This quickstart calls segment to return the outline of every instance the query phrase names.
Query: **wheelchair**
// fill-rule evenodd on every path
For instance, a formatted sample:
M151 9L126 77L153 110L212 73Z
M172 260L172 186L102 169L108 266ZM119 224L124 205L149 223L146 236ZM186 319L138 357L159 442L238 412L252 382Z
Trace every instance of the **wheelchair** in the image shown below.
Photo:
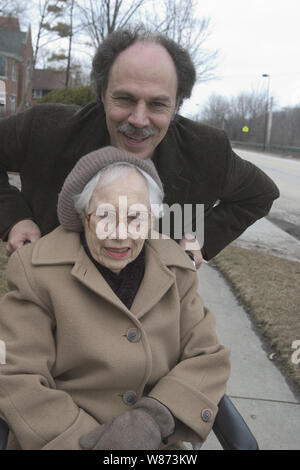
M228 396L224 394L218 405L219 409L213 426L213 431L224 450L259 450L257 442L244 420ZM6 450L9 430L7 423L0 418L0 450Z

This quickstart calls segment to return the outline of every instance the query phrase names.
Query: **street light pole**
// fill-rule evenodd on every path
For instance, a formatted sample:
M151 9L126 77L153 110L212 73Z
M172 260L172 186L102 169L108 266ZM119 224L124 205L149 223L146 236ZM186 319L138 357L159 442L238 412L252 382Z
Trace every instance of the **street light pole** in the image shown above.
M264 136L264 145L263 150L265 151L270 145L271 134L272 120L272 107L270 103L270 75L268 74L262 74L262 77L267 78L268 78L267 96L266 105L265 121Z

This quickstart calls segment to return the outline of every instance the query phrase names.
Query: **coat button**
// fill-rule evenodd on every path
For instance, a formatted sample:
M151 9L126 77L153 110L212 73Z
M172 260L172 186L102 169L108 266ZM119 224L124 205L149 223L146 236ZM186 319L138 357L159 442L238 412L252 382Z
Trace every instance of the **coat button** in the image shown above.
M139 341L140 341L141 336L141 332L136 328L130 328L127 332L127 338L129 342L135 343Z
M205 422L210 422L212 418L212 411L209 409L203 409L201 413L202 420Z
M137 400L137 396L135 392L131 391L128 391L123 394L123 400L126 405L133 405L135 404Z

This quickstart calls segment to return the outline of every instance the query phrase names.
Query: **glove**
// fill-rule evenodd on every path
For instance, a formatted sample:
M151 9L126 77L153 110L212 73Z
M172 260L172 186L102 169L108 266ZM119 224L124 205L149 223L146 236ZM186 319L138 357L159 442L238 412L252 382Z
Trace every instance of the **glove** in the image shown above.
M162 404L158 401L149 397L144 397L135 404L133 409L113 418L103 425L98 426L96 429L80 438L80 445L83 449L88 450L154 450L158 449L162 441L174 433L175 427L175 421L170 411Z

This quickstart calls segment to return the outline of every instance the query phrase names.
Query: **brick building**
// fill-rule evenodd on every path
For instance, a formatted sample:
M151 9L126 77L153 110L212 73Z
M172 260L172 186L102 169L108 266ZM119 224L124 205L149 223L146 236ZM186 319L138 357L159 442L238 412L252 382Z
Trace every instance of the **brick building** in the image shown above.
M62 71L57 71L48 69L42 70L44 69L35 69L33 77L32 96L32 104L36 104L37 100L41 98L51 91L54 90L62 89L65 87L66 77L66 72Z
M27 32L20 31L20 26L17 18L9 17L0 17L0 114L10 114L16 111L18 107L21 103L26 92L27 86L30 81L30 73L33 61L33 52L30 26ZM29 106L31 103L32 87L29 85L25 99L25 106Z

